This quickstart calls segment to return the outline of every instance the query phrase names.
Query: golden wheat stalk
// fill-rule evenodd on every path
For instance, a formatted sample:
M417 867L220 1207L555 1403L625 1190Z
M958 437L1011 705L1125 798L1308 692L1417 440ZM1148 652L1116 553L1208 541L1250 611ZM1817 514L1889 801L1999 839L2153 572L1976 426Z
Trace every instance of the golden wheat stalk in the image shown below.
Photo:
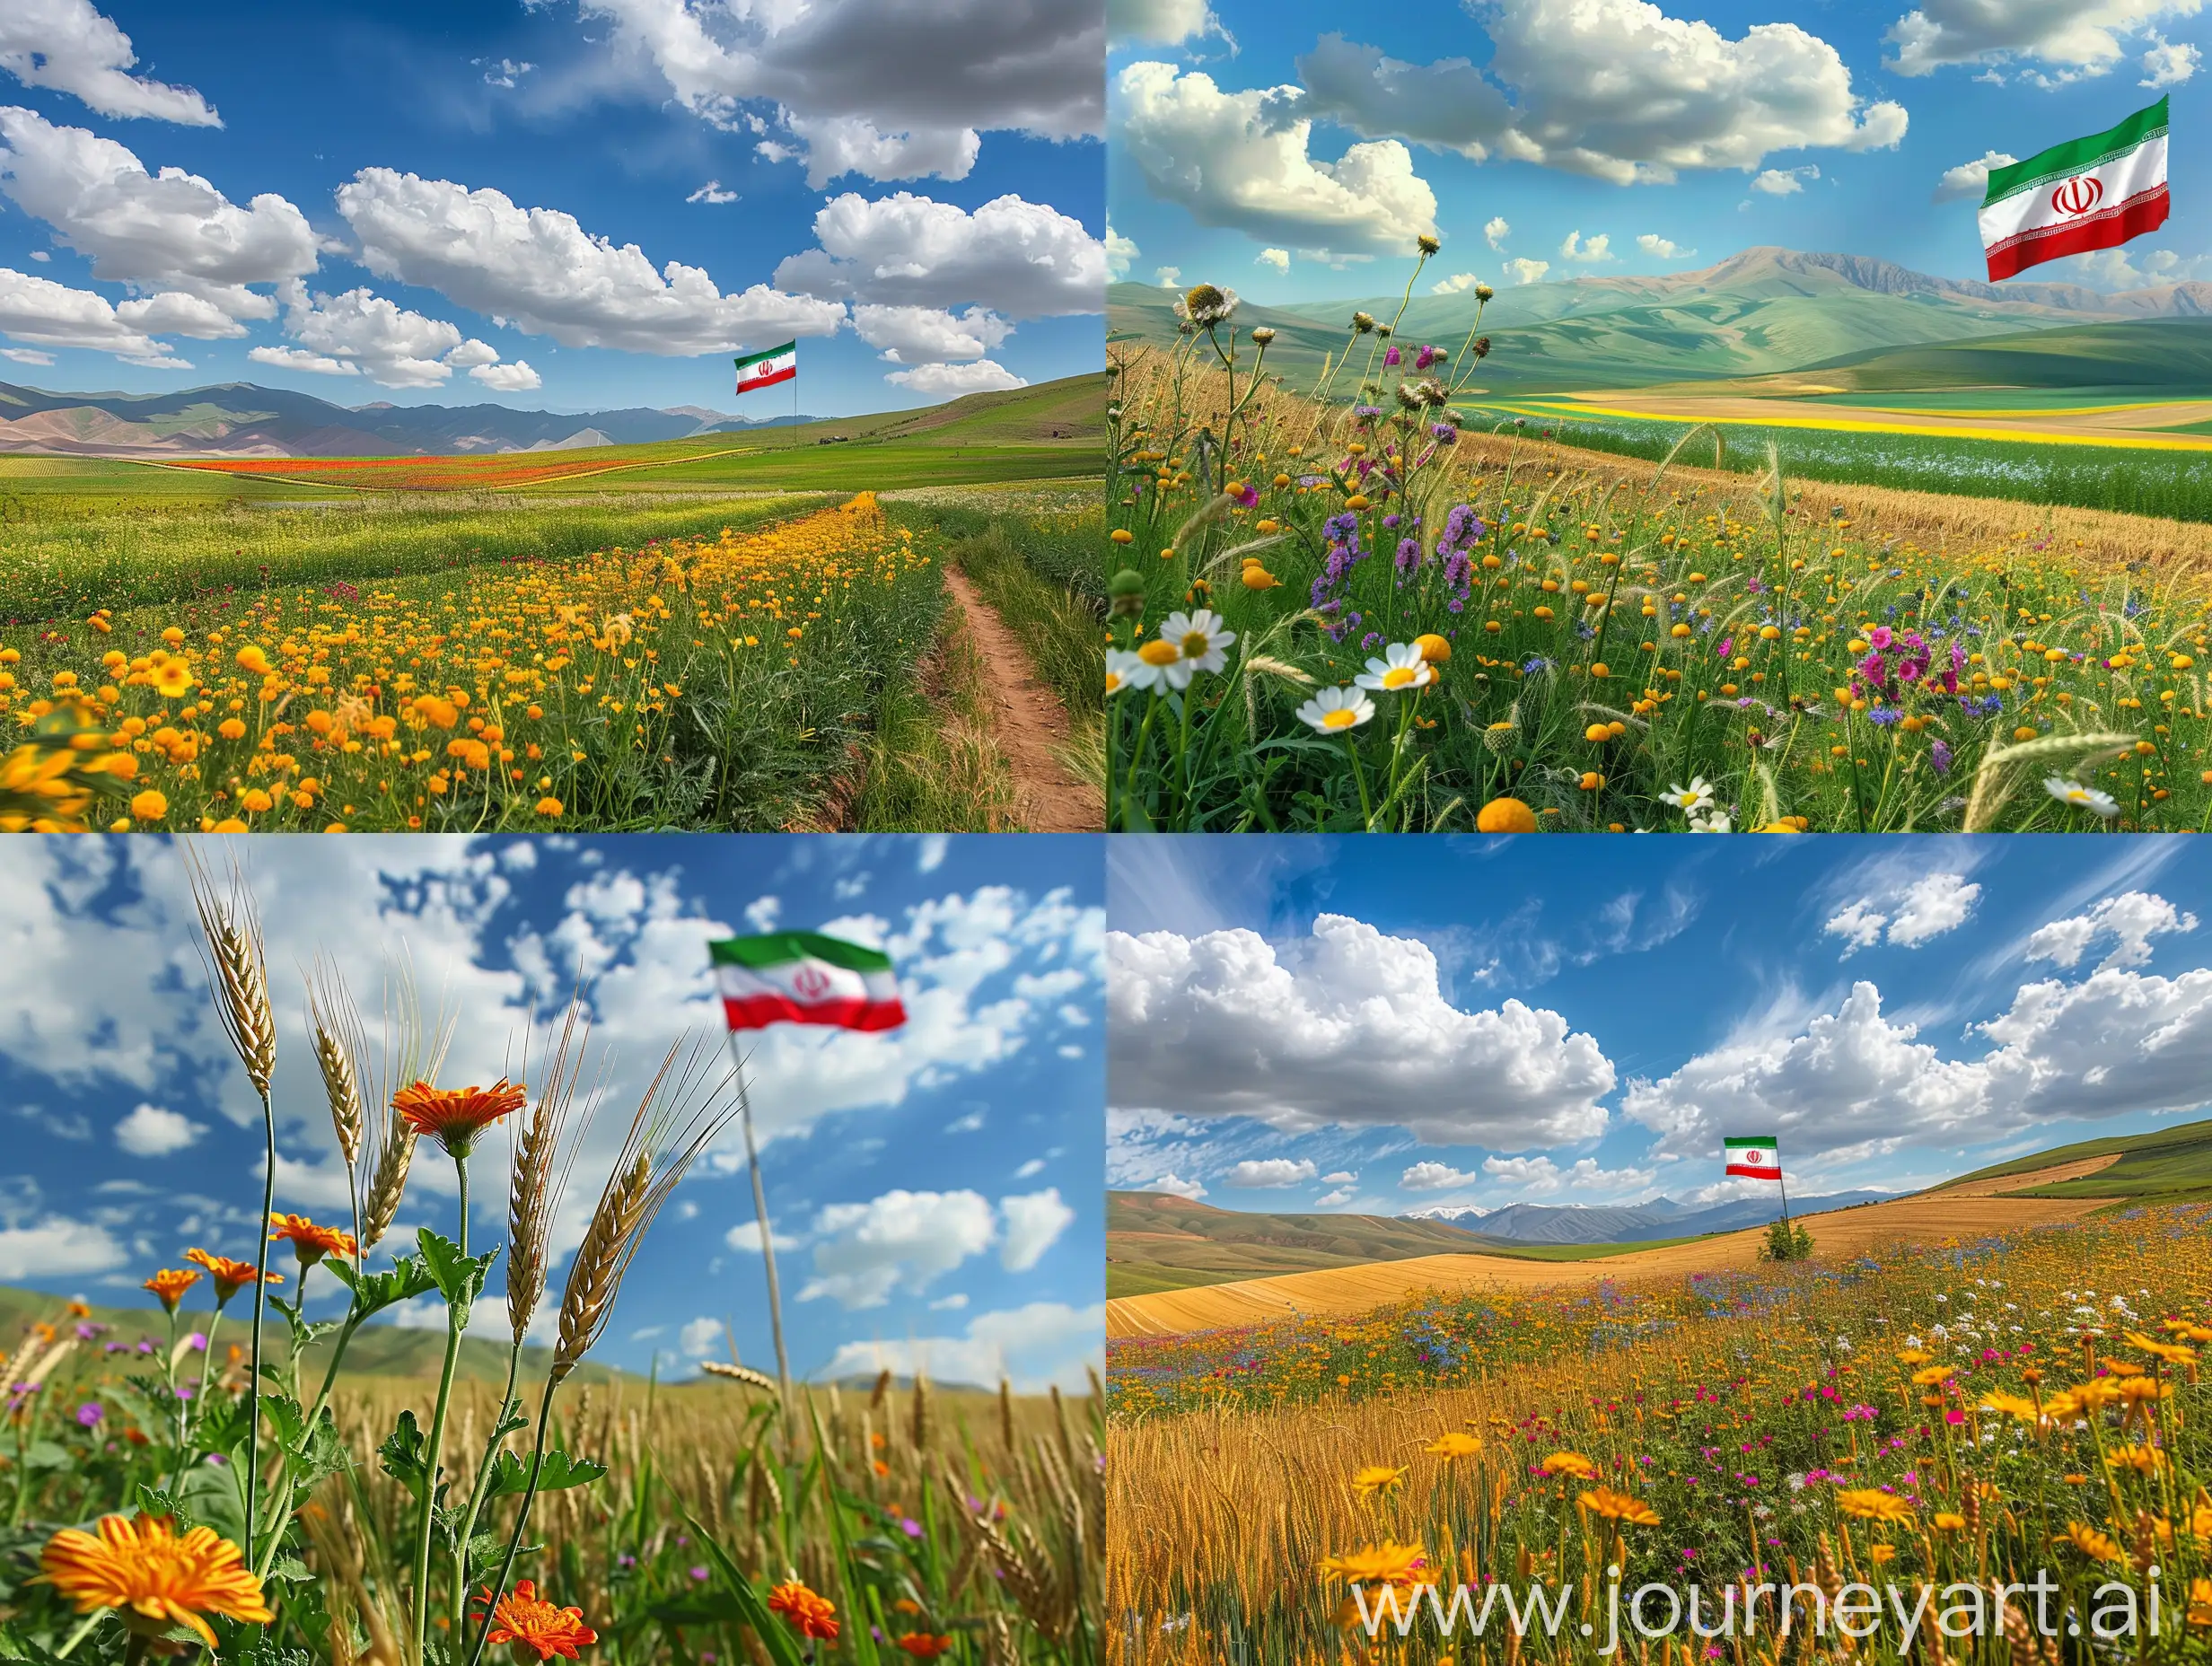
M268 988L260 925L241 871L233 861L225 896L218 893L214 878L197 852L188 846L185 854L188 879L202 935L201 953L219 1019L259 1094L266 1100L275 1064L276 1033Z
M775 1379L743 1366L712 1360L701 1361L701 1369L707 1373L772 1392L779 1391Z
M566 1188L566 1165L556 1178L556 1157L578 1083L592 1026L580 995L570 1002L548 1072L528 1119L521 1124L514 1148L510 1188L506 1294L513 1341L519 1348L545 1290L549 1257L549 1240L555 1207Z

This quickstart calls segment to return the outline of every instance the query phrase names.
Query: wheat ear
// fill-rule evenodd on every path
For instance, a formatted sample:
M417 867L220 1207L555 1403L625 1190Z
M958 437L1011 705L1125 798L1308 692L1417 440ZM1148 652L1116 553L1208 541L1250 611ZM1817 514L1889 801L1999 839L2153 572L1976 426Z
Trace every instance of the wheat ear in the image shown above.
M259 1096L267 1098L275 1064L276 1031L269 997L261 930L241 873L233 864L226 896L218 896L213 878L196 852L187 849L188 877L202 934L202 956L219 1019Z
M590 1033L589 1015L579 994L569 1004L550 1065L529 1118L521 1125L512 1163L506 1293L513 1340L519 1348L546 1288L553 1212L567 1179L566 1167L556 1175L556 1156L574 1099Z

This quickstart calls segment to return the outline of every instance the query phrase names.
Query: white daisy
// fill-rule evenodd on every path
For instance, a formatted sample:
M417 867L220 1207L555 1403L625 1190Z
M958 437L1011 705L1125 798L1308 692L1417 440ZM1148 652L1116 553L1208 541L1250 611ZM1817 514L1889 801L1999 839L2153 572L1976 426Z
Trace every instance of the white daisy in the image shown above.
M1181 665L1170 669L1168 680L1172 687L1185 687L1196 672L1219 673L1225 666L1224 648L1236 641L1236 633L1224 629L1225 622L1210 609L1202 609L1191 613L1178 611L1168 616L1160 627L1157 640L1175 645L1181 656Z
M1358 688L1323 688L1297 709L1296 715L1317 732L1329 732L1347 730L1368 722L1374 715L1374 706Z
M2044 784L2050 795L2064 803L2088 810L2102 818L2111 819L2119 813L2118 802L2108 794L2058 776L2047 777Z
M1167 688L1182 688L1191 677L1175 644L1156 636L1144 643L1136 652L1128 653L1110 650L1108 658L1109 692L1114 692L1113 677L1119 671L1124 686L1139 689Z
M1731 818L1725 812L1717 812L1707 816L1691 816L1690 822L1690 830L1695 833L1713 833L1725 834L1733 831Z
M1110 697L1125 688L1147 686L1156 679L1156 674L1137 653L1126 651L1109 649L1106 653L1104 693Z
M1434 680L1434 671L1417 644L1393 644L1387 645L1382 657L1368 659L1365 671L1353 680L1357 687L1381 691L1401 691L1422 687Z
M1695 776L1688 788L1672 784L1663 797L1680 810L1693 816L1708 808L1714 802L1714 788L1701 776Z

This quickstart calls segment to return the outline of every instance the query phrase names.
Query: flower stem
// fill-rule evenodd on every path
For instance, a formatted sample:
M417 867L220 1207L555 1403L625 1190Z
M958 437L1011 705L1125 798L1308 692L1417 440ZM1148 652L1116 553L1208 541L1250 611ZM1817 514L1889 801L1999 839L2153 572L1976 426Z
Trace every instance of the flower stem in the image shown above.
M436 1502L439 1462L461 1336L467 1321L467 1307L457 1308L448 1300L448 1335L425 1457L424 1494L416 1555L413 1627L413 1660L419 1664L424 1659L430 1605L429 1582L431 1553ZM455 1155L460 1195L459 1250L463 1258L468 1255L469 1195L465 1156Z
M538 1487L549 1421L549 1411L558 1381L549 1373L541 1399L528 1482L496 1578L490 1583L482 1627L468 1658L467 1666L478 1666L493 1624L493 1614L505 1593Z
M508 1370L495 1423L495 1433L487 1442L472 1486L467 1515L459 1531L454 1555L451 1616L452 1637L462 1636L468 1579L467 1564L469 1548L484 1499L485 1492L496 1456L505 1444L505 1436L497 1432L505 1420L506 1408L513 1399L522 1344L518 1336L511 1347Z
M259 1409L264 1314L276 1158L272 1107L266 1088L260 1095L264 1116L265 1148L264 1195L258 1236L257 1275L254 1285L249 1389L250 1415L249 1423L245 1503L245 1548L250 1557L254 1550L259 1479ZM212 1333L202 1374L201 1395L206 1394L214 1363Z

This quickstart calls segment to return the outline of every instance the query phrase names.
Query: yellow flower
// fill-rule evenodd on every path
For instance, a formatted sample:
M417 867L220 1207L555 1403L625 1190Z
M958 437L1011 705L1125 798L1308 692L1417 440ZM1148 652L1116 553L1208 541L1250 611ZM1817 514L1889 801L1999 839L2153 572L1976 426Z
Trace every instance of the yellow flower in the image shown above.
M1915 1518L1911 1504L1901 1497L1873 1487L1839 1490L1837 1495L1838 1506L1845 1514L1855 1518L1886 1523L1909 1523Z
M1932 1519L1934 1526L1941 1531L1956 1531L1963 1530L1966 1525L1965 1517L1954 1512L1937 1512Z
M194 1526L180 1538L171 1518L110 1514L99 1520L96 1536L72 1528L56 1532L41 1552L40 1579L50 1584L83 1615L103 1608L118 1609L125 1627L142 1636L158 1636L178 1624L192 1629L213 1651L217 1639L203 1616L213 1613L250 1623L268 1624L275 1618L264 1601L261 1583L245 1565L240 1548L205 1526Z
M1323 1576L1340 1578L1355 1584L1376 1583L1400 1585L1409 1583L1425 1561L1425 1550L1419 1543L1403 1544L1387 1541L1328 1558L1319 1565Z
M1941 1385L1955 1374L1955 1367L1949 1364L1936 1364L1916 1372L1912 1375L1911 1380L1914 1384L1926 1388L1930 1388Z
M182 658L169 658L152 669L150 678L152 686L165 698L179 698L190 692L195 681L189 664Z
M2126 1552L2114 1539L2094 1529L2080 1523L2068 1522L2062 1538L2064 1542L2069 1542L2083 1554L2094 1560L2114 1563L2125 1562Z
M2023 1422L2035 1422L2039 1414L2035 1402L2027 1397L1993 1390L1984 1395L1979 1403L1982 1407Z
M2114 1448L2106 1457L2107 1468L2116 1471L2127 1471L2146 1476L2158 1474L2164 1467L2165 1456L2159 1449L2136 1444L2128 1444Z
M169 805L165 795L157 790L148 789L138 793L131 801L130 807L133 816L141 820L158 820L167 814Z
M561 816L564 808L562 801L555 797L548 796L540 800L535 806L535 812L539 815L550 818Z
M1447 1460L1473 1455L1481 1451L1482 1442L1478 1437L1457 1431L1444 1433L1425 1449L1427 1453Z
M1366 1465L1356 1471L1351 1478L1350 1484L1356 1495L1365 1501L1379 1494L1385 1495L1396 1489L1406 1472L1404 1469L1378 1465Z
M1631 1495L1600 1486L1580 1494L1578 1501L1582 1506L1603 1517L1632 1525L1656 1526L1660 1524L1660 1517L1647 1503Z
M1552 1452L1544 1459L1541 1468L1547 1475L1565 1475L1579 1480L1594 1480L1598 1473L1597 1466L1585 1455L1570 1450Z

